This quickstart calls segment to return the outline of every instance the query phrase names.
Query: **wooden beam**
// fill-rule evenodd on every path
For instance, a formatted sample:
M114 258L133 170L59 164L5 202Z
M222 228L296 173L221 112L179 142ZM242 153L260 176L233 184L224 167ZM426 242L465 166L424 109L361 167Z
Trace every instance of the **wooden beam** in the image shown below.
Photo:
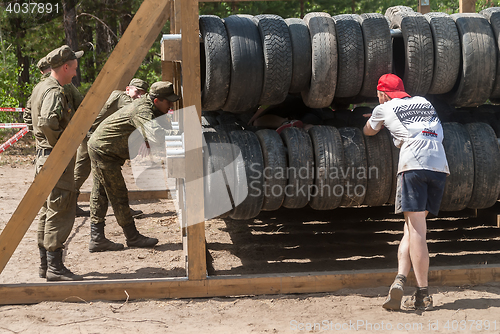
M476 1L477 0L459 0L459 12L462 13L475 13L476 11L475 7Z
M169 62L174 61L179 61L182 59L181 46L181 42L180 35L172 34L170 35L164 35L168 39L163 39L161 45L161 60Z
M187 222L188 264L187 272L190 280L206 279L206 255L205 242L203 169L202 156L201 107L200 59L199 26L199 5L198 0L181 0L180 4L181 8L182 73L183 99L184 108L183 117L184 121L182 125L184 130L185 156L186 195L185 202L187 210L186 217Z
M168 10L171 4L167 1L145 0L139 9L81 104L77 112L61 136L40 172L36 177L9 221L0 235L0 274L4 268L37 214L43 203L73 156L86 133L86 129L90 128L100 110L112 91L122 80L130 81L137 70L168 19Z
M162 199L172 199L170 191L166 190L152 190L148 191L140 190L129 190L128 197L130 201L139 200ZM90 202L90 192L81 192L78 198L78 202Z
M418 11L419 12L422 14L425 14L430 12L431 11L430 4L429 0L419 0Z
M332 292L345 288L370 288L383 286L388 287L393 281L396 274L396 270L360 270L356 271L317 272L301 273L234 276L220 276L210 277L205 280L189 280L185 278L143 279L126 280L90 281L49 283L0 285L0 304L22 304L37 303L43 301L61 301L126 300L128 295L131 299L189 298L225 296L271 294L306 293ZM429 286L451 286L474 285L500 281L500 268L492 265L476 266L436 267L429 271Z
M170 33L177 34L181 34L181 5L179 0L172 1L172 5L171 26ZM181 62L174 62L174 92L182 98L174 104L176 110L183 108L183 101L181 85ZM180 128L183 128L182 124L183 120L178 118L178 113L174 113L174 119L179 122ZM182 43L181 46L182 49Z

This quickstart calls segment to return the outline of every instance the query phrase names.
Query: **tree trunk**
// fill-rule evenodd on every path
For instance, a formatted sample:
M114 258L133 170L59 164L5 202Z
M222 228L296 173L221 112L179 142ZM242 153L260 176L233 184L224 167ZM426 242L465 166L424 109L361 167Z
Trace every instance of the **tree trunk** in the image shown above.
M72 51L79 51L79 46L77 33L76 16L76 8L77 0L63 0L63 21L64 25L65 33L66 44L71 47ZM81 77L80 66L78 66L77 71L77 77L73 78L73 82L77 87L80 85Z
M23 54L23 41L27 32L22 28L22 22L20 18L14 18L9 20L12 27L19 27L20 29L16 31L14 43L15 43L16 51L17 64L18 68L21 68L21 71L18 76L18 88L16 89L18 93L16 94L19 101L19 107L25 107L27 101L27 97L23 89L25 85L30 83L30 72L29 74L30 61L29 57Z
M81 32L81 38L82 44L87 53L94 53L95 51L93 44L93 28L88 24L83 24ZM95 69L94 56L89 56L84 58L84 64L83 66L86 70L82 80L85 82L94 82L97 75Z

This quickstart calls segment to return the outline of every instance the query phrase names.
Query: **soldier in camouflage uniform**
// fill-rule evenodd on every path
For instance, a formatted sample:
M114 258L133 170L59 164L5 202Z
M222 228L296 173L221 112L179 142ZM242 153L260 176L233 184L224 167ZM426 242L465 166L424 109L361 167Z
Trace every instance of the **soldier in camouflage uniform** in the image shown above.
M47 60L51 67L51 75L37 84L32 93L30 106L31 111L33 131L36 141L36 174L40 171L60 136L73 116L75 111L70 104L64 92L64 85L69 84L76 73L78 65L77 59L83 55L83 50L75 53L66 45L47 54ZM38 244L43 267L45 258L47 263L46 277L48 281L73 280L81 280L82 276L77 276L64 266L62 259L64 244L73 227L75 214L75 193L73 176L74 162L74 157L70 162L46 200L39 222L38 231Z
M64 93L72 110L76 111L79 106L83 100L83 96L74 85L72 82L63 86L64 88ZM42 74L40 82L48 78L51 74L51 67L45 56L38 61L37 66ZM31 96L28 100L23 117L26 124L28 125L28 129L31 131L33 130L31 110Z
M146 93L149 87L148 83L140 79L134 78L130 82L125 91L117 90L113 91L98 115L87 135L82 142L78 149L74 174L76 191L78 196L81 187L91 173L91 162L88 153L87 144L88 140L92 134L97 128L101 122L121 108L129 104L134 100ZM89 216L88 212L83 211L77 204L77 216ZM132 215L136 215L143 212L132 210Z
M46 214L47 206L44 204L40 212L39 218L41 222L39 225L38 236L38 242L40 253L41 264L39 268L39 277L46 278L47 266L47 258L46 251L43 245ZM63 86L65 95L70 109L74 111L77 109L83 100L83 96L74 85L72 82ZM51 76L51 67L45 56L38 61L37 65L42 75L40 81L40 83ZM28 126L29 131L33 131L33 127L31 107L31 96L28 100L23 117L25 122Z
M104 120L95 131L88 142L88 152L92 163L93 185L90 200L91 222L91 240L88 247L91 252L123 249L123 245L111 241L106 238L104 232L104 223L109 201L113 208L117 222L122 227L129 247L152 247L157 244L158 239L145 237L138 232L129 208L128 191L120 169L126 160L130 159L129 150L129 137L136 129L140 131L148 144L155 143L161 145L165 139L165 135L171 131L172 127L169 117L162 126L157 122L152 120L168 113L173 103L180 98L173 93L172 83L164 81L154 83L151 87L150 93L141 97Z

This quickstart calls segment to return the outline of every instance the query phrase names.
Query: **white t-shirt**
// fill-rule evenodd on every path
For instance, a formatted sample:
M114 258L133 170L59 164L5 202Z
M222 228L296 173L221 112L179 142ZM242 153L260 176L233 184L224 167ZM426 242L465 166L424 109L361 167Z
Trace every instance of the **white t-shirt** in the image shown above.
M394 143L400 150L398 173L409 170L417 170L422 169L443 172L449 174L449 169L443 145L442 146L443 134L443 130L440 121L434 108L431 103L422 97L417 96L412 98L394 99L377 106L373 111L372 115L368 121L371 127L375 130L380 130L383 124L390 132L393 138Z

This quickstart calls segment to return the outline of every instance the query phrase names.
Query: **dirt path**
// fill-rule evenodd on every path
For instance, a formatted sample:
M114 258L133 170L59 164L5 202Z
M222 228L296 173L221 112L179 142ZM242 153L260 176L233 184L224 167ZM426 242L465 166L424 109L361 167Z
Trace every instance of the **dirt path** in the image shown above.
M201 333L294 333L298 332L423 333L500 333L500 283L478 286L456 287L430 287L434 296L435 310L423 313L407 312L388 312L380 307L388 287L339 291L335 293L292 295L231 297L204 299L131 301L127 302L82 301L78 303L45 302L34 305L0 306L0 333ZM374 209L345 209L323 212L304 209L267 212L250 221L213 220L206 222L208 247L214 260L215 275L362 269L396 268L396 248L401 235L401 218L390 214L391 207ZM132 207L144 210L144 216L137 221L138 229L145 234L159 238L160 242L153 250L126 249L120 252L88 253L89 218L77 218L66 248L66 264L72 270L88 279L175 277L185 275L179 229L172 202L168 200L134 201ZM500 232L497 228L485 225L479 219L463 217L456 218L436 218L429 223L429 245L432 266L491 263L500 263ZM33 169L29 158L13 159L0 167L0 232L8 221L32 181ZM45 281L37 277L36 219L0 276L0 284ZM106 229L107 236L114 241L124 242L124 238L109 208ZM412 294L413 288L409 287L405 294ZM81 203L83 208L88 210L88 203ZM91 189L88 181L83 189ZM130 180L130 170L124 169Z

